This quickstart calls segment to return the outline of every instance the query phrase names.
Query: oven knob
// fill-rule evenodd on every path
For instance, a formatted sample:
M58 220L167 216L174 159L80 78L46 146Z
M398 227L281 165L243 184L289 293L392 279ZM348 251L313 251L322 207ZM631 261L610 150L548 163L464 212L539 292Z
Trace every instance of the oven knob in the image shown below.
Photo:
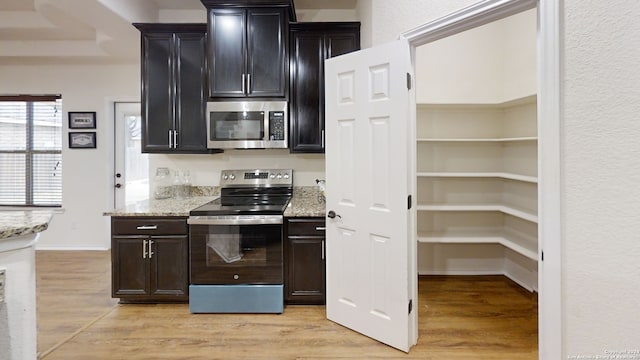
M223 177L224 180L228 180L228 175L224 174Z
M283 176L279 173L276 175L277 179L281 179L282 177Z
M233 278L236 280L240 279L239 278L239 275L235 274L234 274Z
M271 179L275 179L276 175L272 173L270 176Z
M286 173L283 175L284 179L289 179L289 175L290 174Z
M234 180L235 179L235 175L234 174L230 174L229 177L230 180Z

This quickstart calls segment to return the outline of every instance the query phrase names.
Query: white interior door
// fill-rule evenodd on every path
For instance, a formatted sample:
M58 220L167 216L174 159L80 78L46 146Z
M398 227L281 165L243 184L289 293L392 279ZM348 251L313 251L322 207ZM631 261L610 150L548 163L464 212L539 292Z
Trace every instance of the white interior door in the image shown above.
M415 294L417 275L413 259L416 243L409 224L408 198L410 194L409 167L410 159L409 148L410 99L407 77L411 70L409 45L404 39L330 59L325 62L326 130L326 193L328 217L327 222L327 318L386 344L407 352L417 340L417 310L409 311L417 300Z
M141 110L139 102L132 103L126 102L116 102L114 111L115 121L115 135L114 194L115 208L120 208L126 205L149 198L148 162L148 154L141 153Z

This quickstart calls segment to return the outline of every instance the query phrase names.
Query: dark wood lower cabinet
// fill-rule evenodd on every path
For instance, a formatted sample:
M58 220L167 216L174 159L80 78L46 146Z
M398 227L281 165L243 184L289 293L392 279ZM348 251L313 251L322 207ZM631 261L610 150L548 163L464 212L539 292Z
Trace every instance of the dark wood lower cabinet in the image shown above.
M285 230L285 276L284 287L286 304L324 304L326 299L325 288L325 218L287 218Z
M121 302L188 302L188 228L185 218L113 217L112 222L112 297L119 298Z

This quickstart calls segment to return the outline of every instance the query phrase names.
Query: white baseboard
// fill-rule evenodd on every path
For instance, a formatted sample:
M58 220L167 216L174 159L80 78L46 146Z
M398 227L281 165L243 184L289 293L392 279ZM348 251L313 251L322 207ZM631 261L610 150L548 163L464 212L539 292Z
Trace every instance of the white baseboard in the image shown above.
M68 247L60 246L62 247L52 246L45 246L41 247L36 245L36 250L38 251L42 250L43 251L106 251L110 250L110 248L100 247Z
M500 275L504 275L503 271L483 270L419 270L417 275L439 275L462 276L467 276Z

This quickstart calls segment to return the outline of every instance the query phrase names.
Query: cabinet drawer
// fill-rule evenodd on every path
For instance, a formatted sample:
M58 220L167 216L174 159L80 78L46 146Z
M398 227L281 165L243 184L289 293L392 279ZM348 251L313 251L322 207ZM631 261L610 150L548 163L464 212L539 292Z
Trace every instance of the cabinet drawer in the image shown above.
M287 231L288 236L325 236L325 222L324 218L288 218L287 221L288 233Z
M184 235L188 234L188 226L185 218L159 218L137 217L132 217L130 218L112 218L112 235Z

